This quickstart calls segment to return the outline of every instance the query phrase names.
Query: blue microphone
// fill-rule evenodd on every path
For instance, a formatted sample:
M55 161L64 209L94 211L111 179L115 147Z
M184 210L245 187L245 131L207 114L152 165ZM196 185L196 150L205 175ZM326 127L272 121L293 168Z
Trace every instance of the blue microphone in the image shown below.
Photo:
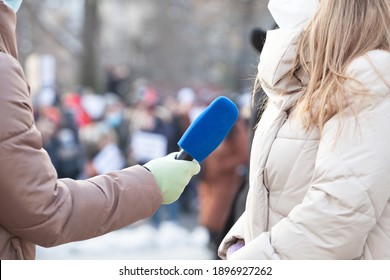
M236 105L230 100L224 96L220 96L213 101L190 125L179 141L178 144L181 149L176 159L186 160L190 161L194 159L200 163L211 153L217 148L227 135L237 120L238 119L239 111Z

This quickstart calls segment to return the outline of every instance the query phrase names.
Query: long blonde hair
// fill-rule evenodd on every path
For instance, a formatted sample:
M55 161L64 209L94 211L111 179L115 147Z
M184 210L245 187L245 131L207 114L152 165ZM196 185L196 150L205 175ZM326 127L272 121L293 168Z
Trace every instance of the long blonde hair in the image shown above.
M346 69L350 62L369 51L377 49L390 51L390 0L321 0L319 10L299 39L293 70L289 73L291 78L298 70L309 78L308 84L305 86L304 93L298 103L295 113L304 116L304 124L307 128L316 126L322 131L325 122L345 108L347 95L351 89L346 90L344 86L346 81L351 78L346 75ZM356 86L354 93L361 93L365 90L362 85L359 90Z

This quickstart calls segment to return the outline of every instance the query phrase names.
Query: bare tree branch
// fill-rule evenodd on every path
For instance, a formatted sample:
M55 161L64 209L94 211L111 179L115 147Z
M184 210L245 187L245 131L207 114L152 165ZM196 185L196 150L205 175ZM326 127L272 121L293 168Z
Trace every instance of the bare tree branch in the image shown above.
M64 26L57 26L47 22L45 17L41 16L42 4L41 1L36 2L32 3L27 1L23 4L23 8L27 10L30 14L32 18L39 27L45 34L51 38L63 49L68 52L72 55L80 55L83 49L80 39L67 30L66 30Z

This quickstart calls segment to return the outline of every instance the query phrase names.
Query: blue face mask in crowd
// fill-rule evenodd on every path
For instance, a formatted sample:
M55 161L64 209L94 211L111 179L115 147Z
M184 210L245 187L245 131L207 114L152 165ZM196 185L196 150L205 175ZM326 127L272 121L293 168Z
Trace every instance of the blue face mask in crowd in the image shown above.
M5 4L11 8L16 14L19 9L21 5L23 0L3 0L4 4Z
M119 127L123 119L123 116L121 111L115 111L117 112L112 112L107 115L106 118L107 123L111 126L115 128Z

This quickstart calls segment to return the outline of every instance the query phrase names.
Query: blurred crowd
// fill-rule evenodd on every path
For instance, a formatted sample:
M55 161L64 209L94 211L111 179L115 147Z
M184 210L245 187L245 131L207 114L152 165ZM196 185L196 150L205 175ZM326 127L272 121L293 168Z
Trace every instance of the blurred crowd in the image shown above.
M157 88L145 80L137 80L132 86L129 94L123 95L112 82L109 86L110 91L103 94L96 93L89 89L83 88L73 92L59 93L53 90L43 90L34 95L34 105L36 124L42 135L44 145L57 171L59 178L84 179L136 164L143 164L150 160L179 150L177 142L193 120L220 94L210 89L197 91L189 87L184 87L171 96L162 96ZM216 252L216 247L224 231L237 216L233 211L234 203L246 181L249 153L249 125L251 99L249 94L229 96L240 108L240 118L224 141L202 164L202 172L191 181L178 201L169 205L163 205L149 220L156 229L165 220L178 224L183 213L192 213L199 216L198 223L209 232L211 249Z

